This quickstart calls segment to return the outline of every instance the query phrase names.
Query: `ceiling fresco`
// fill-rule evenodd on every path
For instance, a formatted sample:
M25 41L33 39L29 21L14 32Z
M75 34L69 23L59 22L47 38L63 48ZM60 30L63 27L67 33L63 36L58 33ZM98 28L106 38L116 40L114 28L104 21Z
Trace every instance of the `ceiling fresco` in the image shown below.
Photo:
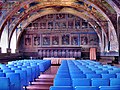
M99 37L102 39L102 34L103 32L105 36L107 41L109 41L109 31L111 31L116 35L117 27L117 13L113 5L116 5L119 10L120 8L120 1L118 0L5 0L7 1L0 0L0 39L2 34L2 33L7 25L10 27L9 32L9 41L11 41L12 36L16 28L21 24L23 25L23 28L22 26L23 31L26 26L24 26L24 25L28 25L28 24L41 16L49 14L53 14L50 12L57 13L61 13L61 12L74 14L77 16L84 18L84 20L87 20L91 25L95 27L96 31L97 32ZM115 42L118 42L117 37L117 35L115 38ZM108 22L109 24L109 29L108 26ZM30 18L33 17L35 18ZM110 4L111 3L113 4ZM99 28L100 27L102 28Z

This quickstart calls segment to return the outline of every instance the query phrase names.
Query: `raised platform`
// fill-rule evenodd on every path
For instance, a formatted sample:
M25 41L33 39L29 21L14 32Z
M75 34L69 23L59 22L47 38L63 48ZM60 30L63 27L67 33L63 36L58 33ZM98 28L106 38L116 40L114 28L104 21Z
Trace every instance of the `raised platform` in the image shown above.
M75 58L56 58L52 57L54 58L43 58L43 60L51 60L51 64L61 64L61 61L64 60L75 60Z

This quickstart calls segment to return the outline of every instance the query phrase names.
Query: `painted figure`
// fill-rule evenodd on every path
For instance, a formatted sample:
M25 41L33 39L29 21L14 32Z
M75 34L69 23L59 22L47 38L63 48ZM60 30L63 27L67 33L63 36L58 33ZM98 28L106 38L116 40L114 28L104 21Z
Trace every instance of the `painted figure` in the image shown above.
M87 36L83 36L82 38L81 36L81 44L83 45L87 45L88 44L88 40Z
M39 44L40 46L40 37L34 37L34 45L38 46Z

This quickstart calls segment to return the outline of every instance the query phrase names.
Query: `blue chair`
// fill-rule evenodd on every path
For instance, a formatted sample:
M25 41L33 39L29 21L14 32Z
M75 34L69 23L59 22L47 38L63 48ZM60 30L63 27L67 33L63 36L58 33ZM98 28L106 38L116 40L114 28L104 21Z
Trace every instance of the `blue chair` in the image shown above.
M73 90L72 86L52 86L51 85L50 90Z
M66 70L59 70L59 72L58 70L56 74L68 73L70 72Z
M23 62L19 62L19 61L15 64L19 65L23 65Z
M118 70L108 70L109 74L113 74L120 73L120 71Z
M56 78L70 78L70 75L67 73L59 73L61 74L56 74Z
M54 86L71 86L72 85L71 81L72 82L70 78L55 78L54 81Z
M76 71L79 72L80 71L81 73L81 70L77 68L70 68L69 71L72 72Z
M83 72L79 70L80 71L67 71L71 73L69 74L83 74Z
M27 66L27 68L31 68L32 70L32 75L33 81L35 79L37 74L36 73L36 68L31 66Z
M75 90L99 90L99 88L95 86L77 86L76 85Z
M10 88L11 85L10 84L10 79L5 77L0 77L0 90L10 90L11 86Z
M99 86L100 90L120 90L120 86L100 86L100 88Z
M72 85L73 87L78 86L90 86L91 84L91 80L86 78L75 78L73 79L72 80Z
M11 90L21 90L21 80L20 82L21 78L20 80L20 74L16 73L6 73L6 77L9 78L11 83L14 87L11 88Z
M90 79L95 78L101 78L103 77L99 74L86 74L86 78Z
M95 70L96 74L108 74L108 71L106 70L96 70L96 72Z
M22 68L23 71L24 69L27 73L27 77L29 82L32 82L34 79L32 73L32 69L30 68Z
M110 86L120 86L120 79L116 78L110 78Z
M102 86L109 86L109 81L110 83L109 79L98 78L94 78L90 80L92 80L92 86L99 86L97 87Z
M103 69L95 67L90 69L93 71L101 70Z
M4 73L14 73L14 70L4 69L6 70L3 70Z
M23 66L30 66L30 63L26 63L28 62L24 63L23 62Z
M115 78L116 78L116 75L114 74L102 74L102 78L106 79Z
M120 78L120 73L116 73L116 77L119 78Z
M8 67L4 64L0 64L0 68L3 69L7 69Z
M83 74L96 74L95 71L83 71Z
M71 78L86 78L86 75L84 74L71 74Z
M111 68L102 68L102 70L114 70Z
M17 68L17 66L11 65L7 65L9 69L10 68Z
M114 68L112 69L119 72L120 72L120 68L116 68L118 67Z
M22 68L27 68L27 66L16 66L21 69Z
M2 68L1 70L0 68L0 72L3 72Z
M40 74L40 70L39 65L36 64L38 63L33 63L30 65L36 68L36 79Z
M5 77L6 76L5 73L1 72L0 73L0 77Z
M38 65L41 72L45 72L46 69L44 65L42 64L44 63L37 63L37 65Z
M38 65L31 64L31 67L35 68L36 72L36 77L34 78L38 78L38 77L40 74L40 70Z
M20 75L21 81L21 85L24 86L28 86L29 84L29 82L27 76L27 71L23 70L15 70L15 73L19 73Z
M12 68L10 69L12 70L22 70L20 68L14 67Z

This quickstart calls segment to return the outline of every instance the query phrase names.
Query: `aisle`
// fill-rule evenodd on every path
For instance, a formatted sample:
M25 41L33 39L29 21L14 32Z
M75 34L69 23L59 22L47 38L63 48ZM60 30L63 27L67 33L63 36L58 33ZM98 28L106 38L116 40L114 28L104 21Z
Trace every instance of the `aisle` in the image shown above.
M39 76L38 79L37 79L33 82L32 83L30 86L27 86L27 90L49 90L49 87L53 85L53 82L54 78L59 66L51 66L48 70Z

